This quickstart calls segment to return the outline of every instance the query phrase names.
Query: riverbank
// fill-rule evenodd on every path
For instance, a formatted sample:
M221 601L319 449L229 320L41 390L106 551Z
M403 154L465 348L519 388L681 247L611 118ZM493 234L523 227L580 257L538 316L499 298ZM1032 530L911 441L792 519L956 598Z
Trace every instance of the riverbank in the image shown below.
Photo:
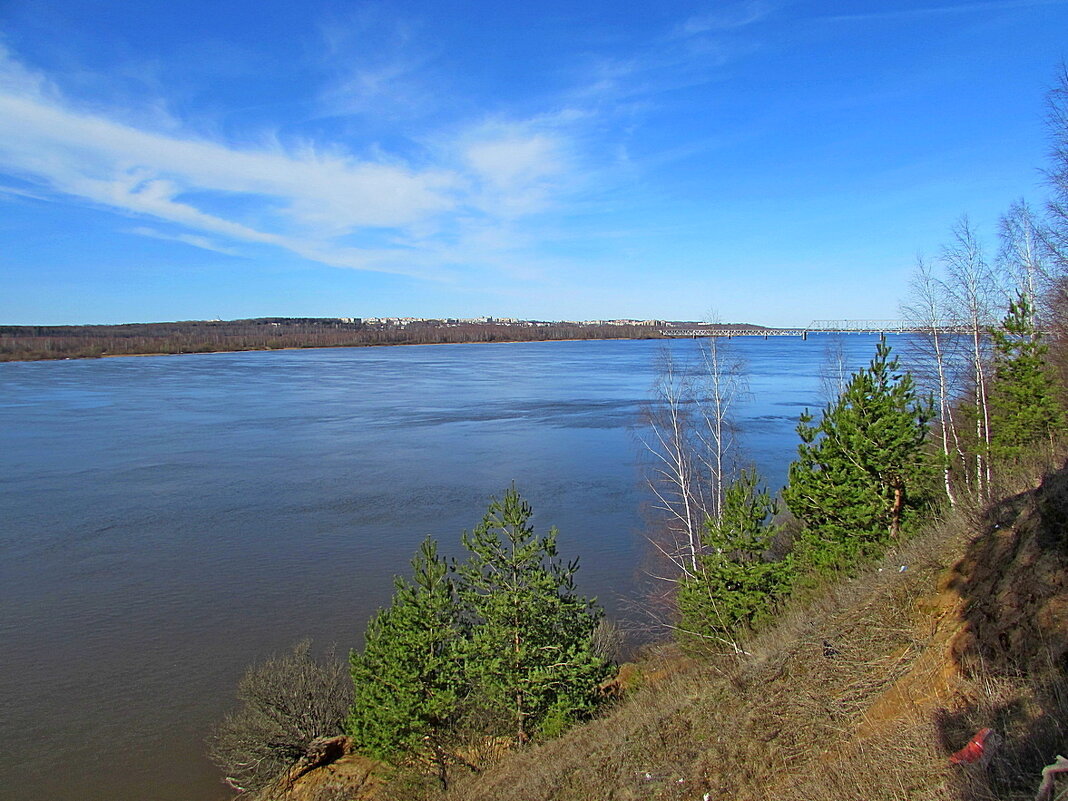
M125 356L167 355L395 345L489 343L494 342L559 341L663 338L654 320L649 323L554 323L497 321L472 323L433 321L368 323L348 320L285 318L266 318L254 320L157 323L108 326L0 326L0 361L37 361Z
M138 353L104 354L98 357L68 357L62 360L81 358L117 358L134 357L216 355L228 353L250 353L339 349L344 348L413 348L439 346L469 346L503 344L539 344L573 342L660 339L665 337L603 337L605 338L517 340L506 339L489 341L445 342L427 342L409 343L405 342L349 345L297 346L262 348L249 348L238 350L193 351L174 353Z

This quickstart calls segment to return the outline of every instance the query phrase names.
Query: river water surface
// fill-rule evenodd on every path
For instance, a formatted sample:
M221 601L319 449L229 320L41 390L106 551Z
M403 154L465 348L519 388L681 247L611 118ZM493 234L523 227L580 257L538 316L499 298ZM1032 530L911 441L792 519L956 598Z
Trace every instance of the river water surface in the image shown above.
M559 526L561 555L580 556L579 589L600 599L612 616L625 615L642 559L642 482L633 429L649 394L661 341L599 341L311 350L0 364L0 743L0 796L11 801L51 798L91 801L210 801L228 796L203 752L207 730L231 704L236 682L246 666L305 637L343 652L358 644L367 618L390 598L392 575L405 572L420 539L432 533L446 553L459 556L459 533L478 524L489 498L514 482L534 507L538 527ZM828 338L735 339L724 344L747 361L751 396L738 410L742 444L775 489L781 485L796 446L795 421L805 406L822 406L818 377ZM844 337L846 359L853 369L871 359L875 337ZM667 344L680 360L693 355L698 343L687 340Z

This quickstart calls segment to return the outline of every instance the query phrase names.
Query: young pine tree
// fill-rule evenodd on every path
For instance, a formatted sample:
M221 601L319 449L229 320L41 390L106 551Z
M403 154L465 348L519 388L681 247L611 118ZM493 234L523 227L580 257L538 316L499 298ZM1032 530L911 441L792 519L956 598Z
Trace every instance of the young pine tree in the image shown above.
M427 759L435 766L442 785L446 785L448 764L456 760L448 748L448 733L455 720L463 689L460 610L450 568L438 555L435 541L427 538L412 561L413 584L396 577L396 590L390 607L380 611L369 623L362 652L351 652L350 661L355 695L346 728L359 752L388 761L411 756Z
M897 539L906 520L923 504L931 470L922 449L932 411L931 401L918 398L911 376L900 371L885 342L879 342L871 366L855 374L838 400L826 408L819 423L814 425L808 412L802 415L797 429L802 441L798 448L798 459L790 465L788 485L782 493L789 508L805 525L801 541L802 560L816 570L846 568L865 556L876 554L887 540Z
M458 569L463 580L461 592L471 623L467 654L467 673L476 694L517 742L526 742L535 732L554 733L569 722L589 715L598 700L598 685L608 676L609 664L596 654L591 637L603 613L593 602L575 594L574 579L578 561L564 565L557 557L555 528L542 538L536 535L529 521L532 511L513 486L502 499L493 501L480 525L462 538L471 555Z
M1064 426L1063 414L1057 402L1045 359L1047 348L1035 326L1033 310L1026 296L1021 292L1015 302L1010 302L1007 316L1003 320L1000 328L991 331L994 347L994 375L991 386L991 455L1004 460L1015 460L1021 456L1027 446L1044 442L1051 443L1055 433Z
M679 630L682 641L690 645L727 644L737 649L733 634L751 626L769 612L772 604L788 590L791 565L790 560L771 562L764 559L778 530L767 522L775 514L775 503L765 488L758 488L759 477L756 471L742 470L738 478L726 489L719 518L707 518L702 537L703 553L699 556L697 574L680 579L677 598L681 620Z

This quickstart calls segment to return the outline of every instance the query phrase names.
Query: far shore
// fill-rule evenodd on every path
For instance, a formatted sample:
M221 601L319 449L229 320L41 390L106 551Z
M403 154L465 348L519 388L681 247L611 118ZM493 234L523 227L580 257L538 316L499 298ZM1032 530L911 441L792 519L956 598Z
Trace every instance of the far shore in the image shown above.
M294 318L277 317L236 320L201 320L109 325L0 325L0 361L39 361L136 356L153 356L356 347L445 344L495 344L500 343L661 339L677 336L708 335L772 334L785 331L747 323L700 323L688 321L642 320L545 321L487 318L462 319L382 318Z
M238 353L313 350L328 350L353 348L456 346L515 344L532 344L562 342L605 341L643 341L665 339L670 337L648 337L586 337L539 339L505 339L489 341L442 342L357 343L338 345L322 345L246 348L224 350L148 352L142 353L104 353L96 355L74 355L34 358L0 358L0 363L65 361L119 358L134 358L178 356L216 355Z

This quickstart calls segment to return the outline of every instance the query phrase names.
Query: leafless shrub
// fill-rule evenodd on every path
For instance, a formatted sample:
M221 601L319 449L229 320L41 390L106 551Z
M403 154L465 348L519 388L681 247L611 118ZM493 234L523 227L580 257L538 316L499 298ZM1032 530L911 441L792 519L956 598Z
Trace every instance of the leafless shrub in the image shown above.
M320 662L310 656L310 643L305 641L297 644L288 653L268 658L265 662L250 667L239 682L237 695L242 705L238 710L227 715L208 738L209 756L224 772L226 783L238 790L256 791L265 787L304 756L310 743L318 738L335 735L340 732L351 701L351 684L346 666L331 652Z
M626 644L626 636L616 623L607 619L601 619L593 633L593 647L596 655L615 664L621 662Z

